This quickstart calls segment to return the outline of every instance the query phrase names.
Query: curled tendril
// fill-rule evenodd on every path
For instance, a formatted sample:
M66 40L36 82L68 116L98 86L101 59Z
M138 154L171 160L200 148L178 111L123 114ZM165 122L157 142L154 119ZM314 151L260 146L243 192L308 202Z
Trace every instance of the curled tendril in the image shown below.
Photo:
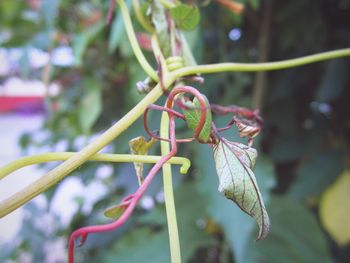
M196 97L199 102L200 106L199 108L201 112L199 122L195 130L193 137L184 139L176 139L176 143L190 142L195 139L199 140L199 135L201 132L205 123L206 117L206 109L207 111L206 101L198 90L190 86L177 86L169 93L167 102L166 107L162 107L157 105L152 104L145 110L144 115L144 128L147 133L152 137L157 139L170 142L168 139L162 138L150 131L147 122L147 117L149 109L165 111L172 114L176 117L185 120L184 115L172 109L174 106L178 106L182 108L187 108L187 106L180 100L175 99L176 96L181 93L188 93Z

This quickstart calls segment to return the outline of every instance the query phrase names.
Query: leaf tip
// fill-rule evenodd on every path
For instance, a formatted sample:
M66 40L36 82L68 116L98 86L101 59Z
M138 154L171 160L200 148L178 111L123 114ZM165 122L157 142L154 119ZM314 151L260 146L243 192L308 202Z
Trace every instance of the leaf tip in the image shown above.
M259 241L265 239L268 235L270 231L271 226L270 221L270 219L266 211L265 210L263 217L263 221L261 225L259 223L259 231L258 235L256 239L256 241Z

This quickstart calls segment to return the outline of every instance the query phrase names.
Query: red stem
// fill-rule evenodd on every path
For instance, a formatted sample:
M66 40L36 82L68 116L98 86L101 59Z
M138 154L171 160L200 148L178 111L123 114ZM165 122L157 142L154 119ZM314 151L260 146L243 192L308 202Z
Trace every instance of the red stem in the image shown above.
M194 88L187 86L173 88L175 89L169 94L165 110L157 106L150 106L150 108L163 110L167 112L169 116L169 130L171 146L171 151L160 159L152 168L149 172L148 175L144 181L134 194L124 198L122 202L123 204L128 203L127 207L116 221L102 225L97 225L84 227L76 230L72 233L69 240L68 259L68 263L74 263L74 252L75 240L81 237L80 246L84 243L89 233L91 233L111 231L123 225L132 213L135 208L137 203L146 191L151 182L157 173L166 162L177 153L177 141L175 135L175 117L182 118L183 116L172 109L175 97L177 94L185 92L190 93L197 97L200 104L201 114L199 122L194 133L194 137L198 138L199 135L204 125L206 118L206 103L202 95ZM144 114L147 116L148 108ZM144 126L148 129L147 124Z
M174 114L170 111L168 112L170 121L169 125L171 146L171 150L168 154L164 156L153 166L148 175L142 184L132 196L130 203L121 216L115 221L111 223L103 225L97 225L84 227L77 230L72 233L69 240L69 248L68 263L74 263L74 250L75 240L80 237L82 238L81 243L82 245L86 239L88 234L92 233L110 231L115 229L123 225L132 213L137 203L146 191L152 180L163 165L165 163L172 157L176 155L177 149L176 139L175 134L175 125Z

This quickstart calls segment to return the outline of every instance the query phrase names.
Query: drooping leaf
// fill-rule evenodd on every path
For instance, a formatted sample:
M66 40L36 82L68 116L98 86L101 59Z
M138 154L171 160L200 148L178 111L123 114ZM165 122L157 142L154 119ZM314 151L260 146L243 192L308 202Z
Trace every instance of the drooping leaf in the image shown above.
M129 145L131 154L138 155L147 155L149 150L155 142L156 140L152 138L149 142L143 136L139 136L129 141ZM136 171L136 173L138 180L139 186L143 181L143 163L141 162L134 162L134 166Z
M181 29L188 31L194 30L198 24L200 20L200 13L198 7L185 4L180 4L171 9L170 12L178 27Z
M239 143L231 142L223 138L218 144L214 146L214 157L217 173L219 177L219 186L218 190L227 198L233 201L245 212L255 219L259 227L259 233L257 237L258 240L266 237L269 231L270 225L270 221L261 196L254 174L252 170L255 165L257 155L257 151L255 149Z
M199 172L199 176L197 184L198 189L206 199L207 211L212 219L222 227L226 241L234 255L234 262L241 263L247 263L247 249L250 244L256 226L257 226L253 220L249 220L249 216L245 213L237 206L232 206L232 201L217 193L217 178L212 175L216 173L215 165L211 152L207 150L207 146L202 144L197 144L195 153L193 158L194 164L197 168ZM269 202L270 190L275 184L274 168L269 158L260 155L256 165L255 172L258 176L257 179L261 193L264 197L265 205ZM220 126L226 125L226 118L217 117L215 121Z
M195 97L193 101L194 102L186 102L186 107L187 105L188 109L183 110L184 115L188 126L190 129L195 130L199 122L201 113L200 108L200 104L197 98ZM206 120L202 129L202 130L199 135L199 139L202 141L206 142L208 141L210 137L212 120L212 115L209 102L206 96L202 94L206 102Z
M344 246L350 242L350 227L349 223L350 213L350 170L343 172L334 184L333 184L326 190L321 199L320 206L320 215L321 221L324 227L327 231L338 244L340 246Z

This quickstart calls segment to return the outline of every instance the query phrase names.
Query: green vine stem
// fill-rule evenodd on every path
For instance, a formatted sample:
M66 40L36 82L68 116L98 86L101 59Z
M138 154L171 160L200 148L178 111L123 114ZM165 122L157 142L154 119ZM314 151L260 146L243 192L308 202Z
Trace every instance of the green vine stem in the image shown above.
M115 124L103 133L100 137L64 162L41 178L9 198L0 203L0 218L6 215L48 189L60 181L66 176L85 162L123 132L142 115L146 108L157 100L162 96L163 91L158 83L154 89L122 118ZM184 76L202 73L204 74L231 71L262 71L282 69L299 66L324 60L350 56L350 48L321 53L300 58L282 61L265 63L224 63L186 67L174 71L164 75L164 87L167 88L177 79ZM121 7L126 30L134 51L135 55L145 70L146 67L152 76L156 79L158 78L157 74L148 63L144 56L136 39L127 8L122 0L117 0Z
M163 180L165 203L166 210L168 229L169 239L171 259L171 263L181 263L181 253L177 221L175 204L174 197L172 181L172 173L170 164L164 164L163 167ZM168 113L164 112L161 119L160 133L160 137L167 139L169 139L169 120ZM165 141L161 141L161 154L164 156L170 152L170 148L169 143Z
M22 158L6 166L0 170L0 179L5 177L8 174L24 166L39 162L52 160L67 160L42 177L4 201L0 202L0 218L8 214L43 192L44 192L57 183L88 160L103 161L118 161L113 158L120 158L124 155L99 155L97 153L123 132L139 118L147 108L151 104L155 102L162 96L163 92L162 87L158 84L133 108L116 123L101 135L100 137L77 153L64 153L60 158L53 153ZM299 58L275 62L259 63L222 63L207 65L202 65L185 67L163 74L163 82L164 88L168 88L172 84L178 79L190 75L215 73L231 71L251 72L277 70L289 68L341 57L350 56L350 48L321 53ZM171 257L172 263L180 263L181 259L180 246L174 201L172 181L171 167L170 163L180 157L174 157L168 163L163 166L163 171L164 189L171 253ZM147 74L155 81L159 80L157 73L149 63L142 52L135 35L128 9L123 0L116 0L120 6L126 31L132 48L138 61ZM123 156L127 159L117 159L124 162L128 161L155 162L159 160L160 156L138 156L134 155L128 159L127 154ZM167 114L163 114L161 124L161 137L168 138L169 134L168 127L169 120ZM161 141L161 148L162 155L166 155L169 151L169 143ZM161 1L170 9L174 4L166 0Z
M153 103L162 96L163 91L158 83L152 91L122 118L115 124L102 134L98 139L81 150L66 161L26 188L0 203L0 218L6 215L24 204L46 190L53 186L99 151L125 130L143 114L148 105ZM201 73L205 74L229 71L262 71L282 69L299 66L317 62L324 60L350 56L350 48L326 52L290 60L264 63L222 63L207 65L191 66L178 69L163 76L164 78L164 87L168 87L178 78L190 75ZM130 30L127 26L125 30ZM134 54L138 57L138 52Z
M1 202L0 203L0 218L8 214L21 206L41 193L47 190L84 163L91 157L107 145L125 130L141 116L148 106L158 100L163 93L163 89L158 84L150 93L125 115L120 120L107 130L99 137L95 141L88 145L79 152L74 154L67 160L49 172L44 176L17 193ZM174 81L173 76L167 76L164 80L164 84L167 88Z
M17 170L30 165L49 162L56 161L64 161L68 159L75 154L72 152L58 152L54 153L48 153L29 156L20 158L12 162L5 166L0 169L0 180L4 178L13 172ZM88 161L107 162L132 162L151 163L155 163L159 161L162 156L142 155L120 154L96 154L87 159ZM182 157L173 157L166 163L181 165L180 173L186 174L191 164L190 160L186 158Z
M129 13L129 11L124 1L125 0L116 0L120 7L123 18L124 24L129 41L135 55L138 61L141 66L145 71L154 81L158 81L158 77L156 72L149 63L142 52L142 51L136 37L134 29L132 25L131 19Z
M139 0L132 0L132 5L137 19L140 24L144 29L150 33L152 33L154 32L154 28L152 26L146 18L143 13L141 8Z
M205 74L225 72L233 71L238 72L249 72L268 71L285 69L304 65L332 59L350 56L350 48L345 48L332 51L324 52L316 54L293 59L286 60L273 62L259 63L221 63L204 65L190 66L179 69L174 72L177 77L181 77L189 75L200 74L200 73Z

